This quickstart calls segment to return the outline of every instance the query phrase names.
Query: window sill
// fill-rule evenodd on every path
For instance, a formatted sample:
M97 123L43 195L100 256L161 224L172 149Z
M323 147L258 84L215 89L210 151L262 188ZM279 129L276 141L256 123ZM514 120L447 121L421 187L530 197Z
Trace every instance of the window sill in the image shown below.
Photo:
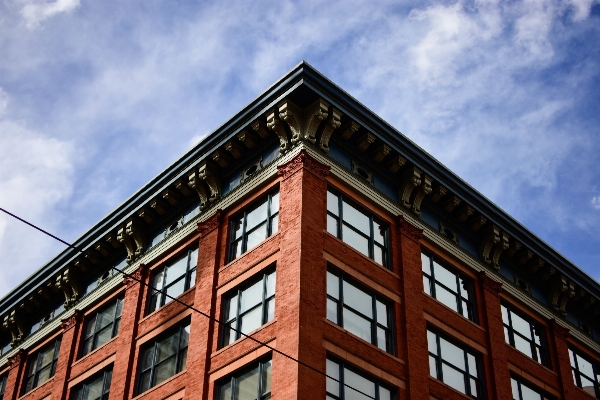
M211 358L217 357L217 356L226 351L243 342L246 338L247 339L252 341L253 340L243 336L238 339L232 343L222 348L211 354ZM252 331L247 334L249 336L254 336L258 333L266 329L277 322L277 318L275 317L270 321L266 323L260 327ZM261 340L261 342L266 343L272 339L268 339L266 340Z
M148 395L178 378L183 375L187 374L187 367L186 369L176 374L157 385L154 386L150 388L144 392L137 395L132 398L132 400L136 400ZM174 389L173 392L177 392L183 388L183 386L180 388ZM137 379L139 379L139 375L135 382L137 386Z
M87 359L91 356L96 353L100 350L103 349L111 343L115 341L119 336L118 334L102 345L93 350L85 355L82 356L78 359L72 364L73 367L77 365Z

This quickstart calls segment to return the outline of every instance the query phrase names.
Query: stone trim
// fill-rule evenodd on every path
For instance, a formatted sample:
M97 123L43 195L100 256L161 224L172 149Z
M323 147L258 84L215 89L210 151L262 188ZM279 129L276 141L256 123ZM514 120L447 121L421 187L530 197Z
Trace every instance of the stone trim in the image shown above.
M502 291L502 283L497 281L493 279L483 270L479 272L479 274L483 288L488 291L495 296L499 298L499 295Z
M206 221L198 222L197 226L197 230L200 234L200 238L203 238L219 226L221 220L222 214L222 209L217 209L215 213L210 217Z
M61 320L61 327L64 333L65 332L74 327L80 320L83 314L81 310L75 310L73 314L70 316L66 318Z
M400 214L397 218L398 228L400 233L413 241L418 243L422 239L423 235L423 229L418 228L410 223L405 219L404 215Z
M318 161L310 155L303 149L298 155L286 163L278 166L278 174L284 181L301 169L304 169L310 172L318 178L324 180L329 173L330 167Z

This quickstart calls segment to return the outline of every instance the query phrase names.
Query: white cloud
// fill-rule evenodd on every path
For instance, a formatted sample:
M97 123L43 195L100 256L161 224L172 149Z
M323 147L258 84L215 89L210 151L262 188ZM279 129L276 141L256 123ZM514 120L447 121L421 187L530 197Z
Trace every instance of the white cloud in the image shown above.
M573 16L572 18L575 22L584 20L589 17L592 6L594 2L597 2L597 0L568 0L574 10Z
M590 201L592 207L597 210L600 210L600 196L595 196L591 199L591 203Z
M35 1L25 5L22 9L21 13L25 20L28 27L36 27L43 21L58 14L72 11L79 6L80 2L79 0L56 0L55 2Z

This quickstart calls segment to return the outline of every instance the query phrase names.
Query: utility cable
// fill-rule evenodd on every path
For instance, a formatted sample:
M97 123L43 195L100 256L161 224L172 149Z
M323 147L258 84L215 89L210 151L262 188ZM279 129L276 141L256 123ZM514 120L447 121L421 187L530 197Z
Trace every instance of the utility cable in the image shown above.
M259 340L235 328L230 327L230 329L262 346L267 348L276 353L281 355L290 360L332 380L369 398L376 399L366 393L347 384L319 370L314 367L279 350L266 343ZM110 267L124 276L135 281L148 288L164 295L168 298L199 314L220 325L225 325L225 323L198 309L170 295L163 290L158 290L142 280L114 266ZM56 236L28 221L0 207L1 211L33 228L79 252L85 254L84 250L77 247Z

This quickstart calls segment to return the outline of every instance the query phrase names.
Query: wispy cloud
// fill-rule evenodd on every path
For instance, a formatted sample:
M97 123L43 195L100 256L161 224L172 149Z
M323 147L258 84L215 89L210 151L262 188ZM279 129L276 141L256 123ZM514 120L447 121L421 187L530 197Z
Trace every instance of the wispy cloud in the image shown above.
M29 2L23 6L21 12L28 27L37 27L41 22L58 14L72 11L80 4L79 0L57 0L53 2L37 1Z

